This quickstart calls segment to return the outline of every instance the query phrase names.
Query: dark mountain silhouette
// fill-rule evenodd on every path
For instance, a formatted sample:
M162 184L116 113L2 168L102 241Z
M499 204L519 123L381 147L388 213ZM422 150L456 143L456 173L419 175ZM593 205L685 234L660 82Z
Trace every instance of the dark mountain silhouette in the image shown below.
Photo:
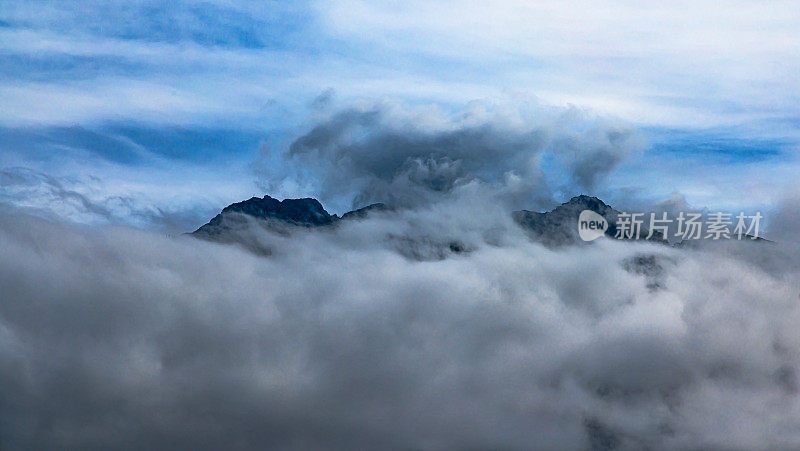
M201 238L219 241L236 241L230 235L247 226L251 220L256 220L262 226L279 233L287 233L294 227L314 228L318 227L331 226L339 221L364 218L371 212L385 210L385 205L379 203L370 205L344 214L341 218L336 215L330 215L316 199L309 198L277 200L267 195L262 198L253 197L247 200L229 205L207 223L191 234Z

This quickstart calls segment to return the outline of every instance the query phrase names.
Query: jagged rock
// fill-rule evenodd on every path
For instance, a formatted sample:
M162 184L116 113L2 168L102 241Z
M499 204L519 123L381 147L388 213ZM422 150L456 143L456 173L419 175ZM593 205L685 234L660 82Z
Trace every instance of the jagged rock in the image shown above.
M340 219L344 220L355 219L361 219L366 217L370 212L377 211L384 211L389 209L385 204L381 203L375 203L349 212L343 214Z
M299 227L310 228L330 226L341 220L364 219L370 212L386 210L385 204L377 203L346 213L340 218L336 215L330 215L316 199L309 198L277 200L267 195L262 198L254 197L250 199L232 204L226 207L206 224L194 231L192 235L202 238L225 242L238 241L236 235L238 231L247 227L249 222L255 220L260 225L272 231L283 234L288 234L292 227Z
M372 204L344 214L340 217L329 214L317 200L310 198L278 200L268 196L235 203L225 208L207 223L191 234L197 237L222 242L238 242L247 246L254 239L249 227L254 224L276 233L287 235L298 228L310 229L331 227L343 221L361 220L373 213L391 209L382 203ZM579 238L578 219L582 211L591 210L601 216L609 223L604 235L616 239L619 212L596 197L579 195L548 212L538 212L523 210L512 212L513 218L533 239L551 247L586 243ZM419 250L409 253L413 259L425 254L427 260L432 255L442 259L445 255L469 252L473 248L455 239L444 242L420 242L408 247ZM645 221L641 224L639 239L662 244L669 244L661 232L655 230L651 237ZM698 242L676 243L676 247L697 247L702 244ZM750 240L748 235L743 241L758 243L772 243L761 238Z
M513 219L525 229L533 239L540 241L549 246L554 247L570 244L584 243L579 237L577 225L580 214L583 210L590 210L596 212L608 221L608 229L604 232L607 237L615 238L617 231L617 220L620 212L606 204L598 198L584 195L574 197L565 203L548 212L537 212L522 210L513 212ZM662 233L655 231L648 241L667 243ZM639 240L646 240L649 233L648 229L642 224Z

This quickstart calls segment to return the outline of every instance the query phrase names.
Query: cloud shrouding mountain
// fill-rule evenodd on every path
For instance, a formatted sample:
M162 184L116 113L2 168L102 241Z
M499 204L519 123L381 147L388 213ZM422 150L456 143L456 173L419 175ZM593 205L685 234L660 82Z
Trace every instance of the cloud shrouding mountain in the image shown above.
M542 159L549 159L562 168L566 175L565 183L578 189L591 189L625 159L643 148L642 139L631 126L601 118L576 108L551 108L525 103L492 104L476 102L454 113L449 113L435 106L410 108L394 102L384 101L346 107L332 112L291 143L285 155L289 163L297 168L293 173L264 173L269 180L291 178L305 182L324 198L350 198L355 206L376 202L405 206L421 205L477 182L518 207L529 206L532 201L549 199L552 189L542 170Z
M288 236L253 230L273 251L269 257L185 237L169 238L123 228L87 228L47 222L21 215L0 218L0 283L3 301L0 305L0 442L11 448L163 447L382 448L676 448L780 448L800 446L797 424L800 354L797 260L775 247L748 246L745 253L719 249L677 251L664 246L610 241L553 251L531 242L494 201L462 196L456 201L373 215L324 231L298 231ZM416 261L398 251L398 243L437 242L457 235L471 251L434 261ZM630 267L635 258L653 255L654 265L644 274Z

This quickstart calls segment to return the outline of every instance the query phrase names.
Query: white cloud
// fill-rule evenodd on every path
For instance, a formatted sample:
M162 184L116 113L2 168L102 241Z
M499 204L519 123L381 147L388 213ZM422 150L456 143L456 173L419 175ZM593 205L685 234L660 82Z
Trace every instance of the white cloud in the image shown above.
M41 89L58 100L57 86L77 108L74 119L82 121L116 115L165 121L207 120L210 116L230 120L259 119L258 106L275 97L292 109L332 86L345 98L393 96L447 103L491 96L510 91L537 95L555 105L577 104L643 124L697 128L796 117L799 96L794 77L800 51L795 35L800 31L800 18L792 3L739 2L676 4L629 2L471 2L469 6L449 1L395 3L354 1L313 3L311 11L298 7L306 16L276 3L258 12L237 2L223 2L213 7L234 14L229 22L204 24L178 13L194 11L190 5L175 6L173 21L188 21L175 29L229 35L240 28L264 23L263 29L287 26L283 38L302 34L304 41L281 40L274 47L252 48L210 44L178 34L170 40L146 39L147 24L141 25L139 38L129 39L111 33L137 27L110 22L106 34L91 32L82 15L68 7L52 9L35 21L37 6L18 7L13 17L33 23L30 28L0 28L8 52L25 57L52 58L56 57L113 58L139 66L139 75L114 78L92 76L85 85L32 83L18 98L5 94L12 107ZM44 102L33 102L34 109L13 108L0 120L69 121L67 111L60 114ZM101 72L114 71L114 60L100 64ZM277 17L304 17L289 25ZM57 25L62 22L79 24L74 30ZM22 89L11 82L10 89Z
M792 3L745 1L720 3L708 1L687 3L570 1L564 2L471 2L469 6L453 1L415 2L366 2L357 0L315 3L332 32L372 48L399 54L427 55L441 61L465 61L477 64L461 73L465 78L479 73L477 67L495 75L493 85L537 93L545 91L548 98L559 105L570 101L620 115L635 122L700 127L741 122L760 118L796 116L799 92L792 80L800 49L796 36L800 30L800 15Z
M84 448L88 446L296 448L456 448L460 447L578 449L612 443L624 448L790 448L800 445L800 436L793 420L799 408L797 375L800 357L797 261L770 246L739 257L721 251L675 251L662 246L610 242L552 251L527 241L508 219L480 202L404 213L396 218L380 216L325 232L262 236L276 252L264 259L241 250L185 238L171 239L126 229L79 228L43 222L17 214L0 219L0 278L4 300L0 307L0 377L5 394L0 410L0 439L5 447ZM472 252L438 261L419 262L403 258L383 236L405 228L407 233L435 237L456 233L475 246ZM642 253L656 255L662 289L649 290L647 277L625 270L623 262ZM489 244L483 234L501 227L503 240Z

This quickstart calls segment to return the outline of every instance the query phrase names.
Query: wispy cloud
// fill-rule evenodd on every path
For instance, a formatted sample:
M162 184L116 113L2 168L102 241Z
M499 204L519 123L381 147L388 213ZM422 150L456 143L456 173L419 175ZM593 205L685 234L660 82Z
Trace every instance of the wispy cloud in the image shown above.
M791 81L799 60L798 43L794 37L800 29L800 13L784 4L744 1L725 3L698 1L691 5L638 2L475 2L468 9L449 1L391 3L354 1L317 3L333 33L344 35L376 51L388 49L396 55L420 55L468 64L457 75L466 79L484 71L493 75L496 86L534 91L553 103L573 102L620 114L633 121L697 127L737 122L758 117L797 116L798 89Z

